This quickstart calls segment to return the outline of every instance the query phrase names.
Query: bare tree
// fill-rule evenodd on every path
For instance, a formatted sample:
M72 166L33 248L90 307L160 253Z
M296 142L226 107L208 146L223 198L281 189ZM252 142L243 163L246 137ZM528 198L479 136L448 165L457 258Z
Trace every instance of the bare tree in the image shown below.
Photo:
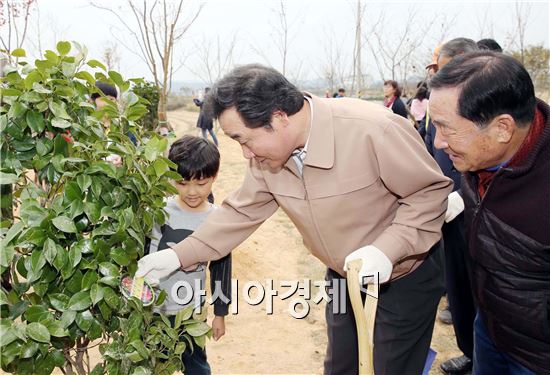
M527 3L516 1L515 4L515 26L514 30L508 33L507 42L505 50L517 50L519 53L520 60L522 64L525 64L525 49L526 51L525 36L526 30L530 20L532 5Z
M282 63L282 74L285 75L286 73L286 68L287 58L289 43L289 26L287 16L287 14L283 0L280 0L278 9L274 9L277 15L278 25L280 27L275 27L274 29L277 35L278 42L277 43L277 47L281 55Z
M362 61L363 39L362 26L365 13L365 7L362 2L362 0L357 0L357 6L355 14L355 36L353 54L353 61L351 90L350 94L353 95L361 92L364 88L364 83L362 69Z
M195 45L196 51L196 55L198 62L194 68L188 68L191 72L202 80L205 84L210 85L231 69L234 65L234 55L237 43L237 33L235 32L227 40L221 40L219 34L216 38L215 42L204 38Z
M103 52L103 61L108 70L120 70L120 55L118 51L118 45L112 42L108 42Z
M408 77L412 70L417 70L421 64L418 63L418 55L426 35L430 35L432 29L440 18L436 13L430 20L419 16L419 8L411 7L408 11L408 17L406 21L398 26L392 28L392 32L388 32L388 24L383 10L376 20L368 30L365 38L371 52L379 73L382 80L390 79L399 81L403 88L403 92L407 92L408 86ZM442 24L442 30L448 25ZM422 23L417 21L422 18Z
M290 69L288 59L290 47L295 36L294 30L294 26L298 20L297 16L291 20L287 8L287 3L283 0L279 0L277 7L272 8L276 21L270 24L271 28L270 36L277 51L280 57L281 64L280 71L284 75L295 82L299 80L302 72L302 61L300 61ZM250 48L254 51L269 65L273 66L272 61L264 45L258 46L253 44Z
M3 49L7 52L6 57L10 63L13 59L9 53L16 49L22 48L26 38L31 11L37 0L0 0L0 24L3 28L3 31L0 35L0 40Z
M491 4L486 4L484 8L483 14L477 13L476 17L478 34L478 39L492 38L494 34L494 24L491 9Z
M189 10L189 15L184 21L184 0L178 0L175 4L165 0L148 1L144 0L140 6L137 1L127 0L127 6L133 16L133 23L129 22L127 18L120 16L126 13L94 3L90 4L97 8L102 9L114 15L136 43L137 49L114 35L117 40L130 51L140 57L147 65L159 90L159 105L158 110L159 122L166 122L167 98L170 88L173 73L184 64L174 67L173 62L175 44L179 42L200 14L204 4L200 5L197 10Z
M341 37L336 35L336 32L332 29L325 29L323 36L320 38L320 42L324 47L324 54L323 61L318 72L318 76L325 80L327 86L331 94L336 91L339 87L345 87L346 79L350 75L348 55L344 51L344 46L341 42Z

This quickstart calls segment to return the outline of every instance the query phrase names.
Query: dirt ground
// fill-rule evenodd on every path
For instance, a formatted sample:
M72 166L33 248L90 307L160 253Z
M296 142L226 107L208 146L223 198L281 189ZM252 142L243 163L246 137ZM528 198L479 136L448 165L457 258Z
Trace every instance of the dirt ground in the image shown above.
M281 295L290 289L281 285L282 282L311 280L311 297L315 296L319 289L314 282L323 280L325 267L305 249L299 234L285 214L280 209L233 253L233 279L238 280L239 290L238 314L226 316L226 335L217 342L211 341L207 342L207 352L213 374L322 374L326 343L324 311L324 300L317 304L310 301L310 312L304 319L296 319L290 315L289 303L298 293L282 301ZM246 167L239 145L224 135L220 129L217 133L220 142L221 164L219 176L214 186L215 201L219 204L230 193L240 186ZM456 346L453 330L437 321L431 346L438 353L430 374L440 374L439 363L460 354ZM267 298L255 306L245 301L242 291L247 282L254 281L266 285L266 279L273 279L273 290L279 293L273 297L273 314L267 314ZM169 120L178 136L188 133L197 135L198 131L195 126L198 113L181 110L169 112ZM96 348L90 352L92 365L101 359ZM250 297L258 296L253 288Z
M305 319L294 319L288 311L290 298L282 301L280 296L273 297L274 307L272 315L266 314L266 300L254 307L243 300L241 291L248 280L264 283L266 278L272 279L275 290L280 294L289 289L280 286L281 281L323 280L325 267L304 248L299 234L284 212L279 210L247 240L233 252L233 278L239 280L239 310L237 315L229 315L226 319L226 336L217 342L207 342L207 353L214 374L322 374L326 341L324 311L324 301L318 304L310 303L310 312ZM220 143L221 163L220 174L214 186L215 200L219 203L231 192L240 186L247 166L238 144L224 135L220 129L217 133ZM440 374L439 366L441 362L460 354L457 348L452 327L444 325L437 320L431 347L438 353L430 374ZM198 134L195 124L197 113L180 110L169 113L169 118L178 136L185 133ZM312 297L318 289L312 286Z

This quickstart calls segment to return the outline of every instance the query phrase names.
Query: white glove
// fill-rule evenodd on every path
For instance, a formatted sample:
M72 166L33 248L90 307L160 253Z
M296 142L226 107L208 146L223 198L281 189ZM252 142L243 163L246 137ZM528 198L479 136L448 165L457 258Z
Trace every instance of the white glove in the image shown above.
M145 277L148 282L154 285L159 284L160 279L164 278L180 268L181 266L179 259L175 251L171 249L164 249L166 250L161 250L148 255L142 258L138 262L138 268L134 277Z
M448 195L448 206L445 215L445 222L447 223L451 221L456 218L459 214L463 212L464 208L464 202L462 198L456 190Z
M389 281L393 270L393 266L389 258L380 250L374 246L370 245L358 249L354 251L345 258L344 271L348 272L348 264L352 261L358 259L362 261L362 266L359 272L359 280L361 285L375 282L374 276L378 275L378 282L383 283Z

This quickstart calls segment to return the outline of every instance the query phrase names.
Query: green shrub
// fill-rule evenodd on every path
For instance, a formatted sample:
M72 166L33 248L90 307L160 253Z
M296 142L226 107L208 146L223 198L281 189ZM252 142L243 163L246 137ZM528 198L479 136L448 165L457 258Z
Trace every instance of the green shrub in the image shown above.
M58 42L56 51L46 51L44 59L7 68L0 93L0 160L0 184L12 187L16 215L3 217L1 224L0 271L3 280L0 295L0 366L5 371L20 374L50 374L57 366L66 373L121 374L170 374L181 369L180 355L187 345L203 345L210 331L206 323L193 319L189 309L179 313L173 328L164 316L157 315L134 299L126 300L118 290L121 276L135 273L138 259L143 255L145 235L150 232L154 221L164 223L164 196L176 192L169 179L180 179L174 169L175 165L163 156L168 141L152 132L143 132L136 124L147 111L144 100L129 90L131 84L115 71L107 72L101 62L86 59L86 49L75 43L76 55L68 55L72 48L70 42ZM112 101L100 112L87 100L98 79L114 84L127 99L125 108L121 109ZM98 345L103 360L91 371L87 351L91 345ZM123 166L116 167L104 159L113 153L123 157ZM138 145L134 145L127 136L130 131L138 138ZM182 334L187 340L181 343L176 339ZM12 53L24 57L24 51L18 50ZM94 76L83 68L97 70ZM104 126L105 120L110 122L109 132ZM162 292L157 303L161 303L165 296Z

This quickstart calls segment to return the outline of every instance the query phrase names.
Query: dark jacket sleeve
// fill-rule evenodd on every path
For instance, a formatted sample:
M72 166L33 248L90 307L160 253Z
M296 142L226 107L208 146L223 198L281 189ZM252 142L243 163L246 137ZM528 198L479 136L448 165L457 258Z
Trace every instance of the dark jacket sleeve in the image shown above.
M228 315L228 307L231 302L231 294L232 292L231 287L232 261L231 254L230 254L216 261L211 261L209 266L211 287L212 295L217 297L214 301L214 316L224 316Z

